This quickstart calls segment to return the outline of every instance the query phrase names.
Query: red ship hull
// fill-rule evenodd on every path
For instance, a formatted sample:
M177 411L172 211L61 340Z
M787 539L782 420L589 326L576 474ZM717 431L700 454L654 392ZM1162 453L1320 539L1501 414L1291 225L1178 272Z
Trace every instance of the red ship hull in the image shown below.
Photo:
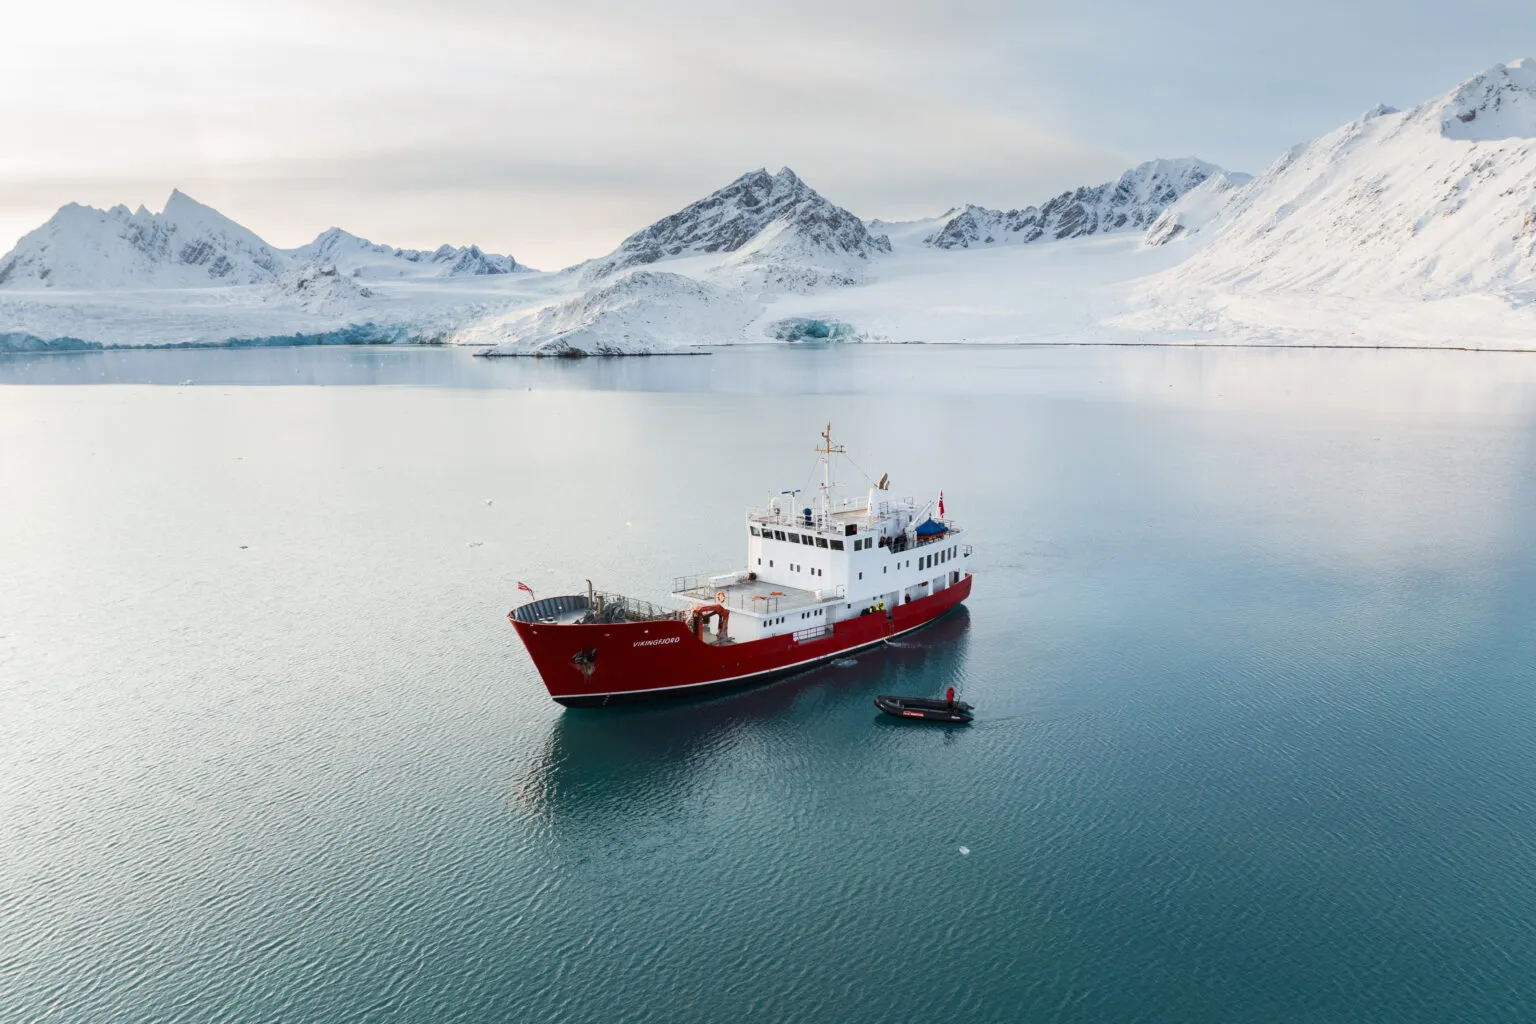
M970 595L972 576L966 573L957 583L929 596L881 612L838 621L822 636L800 642L788 634L741 643L712 644L695 637L682 621L667 619L609 624L543 624L512 621L553 699L566 707L599 706L697 694L707 691L755 685L783 675L791 674L926 625L962 603Z

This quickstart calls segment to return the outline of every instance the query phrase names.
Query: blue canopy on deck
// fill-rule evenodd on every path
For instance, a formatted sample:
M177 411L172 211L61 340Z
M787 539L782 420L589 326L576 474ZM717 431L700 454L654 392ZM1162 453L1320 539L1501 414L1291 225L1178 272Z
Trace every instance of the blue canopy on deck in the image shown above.
M940 535L948 532L948 528L941 523L937 522L930 518L917 526L915 534L919 537L930 537Z

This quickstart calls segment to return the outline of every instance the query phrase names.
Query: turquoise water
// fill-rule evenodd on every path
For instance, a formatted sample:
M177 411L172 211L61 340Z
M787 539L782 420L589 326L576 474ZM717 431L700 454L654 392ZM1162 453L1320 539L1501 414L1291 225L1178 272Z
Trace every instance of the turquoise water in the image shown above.
M1486 354L830 348L583 364L475 361L455 352L99 353L0 361L0 380L59 383L0 391L0 1021L435 1021L1515 1021L1536 1017L1536 361ZM523 579L545 595L598 584L655 599L673 575L738 563L741 509L810 475L816 432L830 418L861 468L917 495L939 490L977 548L977 587L967 609L889 648L739 695L633 711L566 711L549 702L503 617ZM951 682L979 709L972 728L903 726L872 707L875 692L938 693ZM204 380L209 386L78 386L87 381Z

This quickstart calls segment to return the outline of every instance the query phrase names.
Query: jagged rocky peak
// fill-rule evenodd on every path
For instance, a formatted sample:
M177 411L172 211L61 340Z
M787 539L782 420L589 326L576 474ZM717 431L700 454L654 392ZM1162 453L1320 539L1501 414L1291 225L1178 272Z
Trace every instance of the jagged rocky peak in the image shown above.
M1536 137L1536 60L1525 58L1505 64L1499 64L1467 80L1450 93L1429 105L1432 113L1438 116L1442 134L1451 139L1475 141Z
M475 245L460 247L445 244L434 250L403 249L376 243L333 226L311 242L290 252L299 259L334 262L343 271L359 277L428 276L481 276L513 273L527 269L510 256L486 253Z
M511 256L485 253L476 244L456 249L451 246L444 245L438 252L442 259L435 258L433 262L447 262L449 276L480 276L512 273L523 268ZM444 251L452 254L450 258Z
M586 272L589 281L623 269L684 255L737 252L775 224L795 239L799 250L865 259L891 250L888 237L871 233L860 218L825 199L787 167L772 175L762 168L743 175L729 185L628 237L613 253L591 265Z
M388 256L394 251L390 246L375 243L334 226L322 232L311 242L291 251L302 259L321 260L330 260L356 253L367 253Z
M1074 238L1115 231L1141 229L1153 222L1167 207L1221 169L1200 159L1151 160L1123 173L1118 180L1063 193L1040 205L1005 211L969 205L954 212L923 243L940 248L964 248L1005 244L1025 244L1041 240Z
M249 230L175 189L160 214L152 214L142 206L132 212L120 204L105 211L71 202L60 209L51 219L25 237L0 262L0 286L88 288L154 287L268 283L276 279L288 265L286 258Z

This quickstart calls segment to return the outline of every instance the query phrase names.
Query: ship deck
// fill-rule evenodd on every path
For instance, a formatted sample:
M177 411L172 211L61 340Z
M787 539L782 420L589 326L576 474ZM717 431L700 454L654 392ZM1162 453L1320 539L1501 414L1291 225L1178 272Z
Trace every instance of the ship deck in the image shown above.
M772 584L759 580L741 579L733 582L708 583L675 591L674 596L685 601L701 603L720 603L733 612L744 612L748 614L769 615L841 600L841 595L830 589L823 591L811 591L780 584ZM723 602L716 596L722 592L726 595Z

